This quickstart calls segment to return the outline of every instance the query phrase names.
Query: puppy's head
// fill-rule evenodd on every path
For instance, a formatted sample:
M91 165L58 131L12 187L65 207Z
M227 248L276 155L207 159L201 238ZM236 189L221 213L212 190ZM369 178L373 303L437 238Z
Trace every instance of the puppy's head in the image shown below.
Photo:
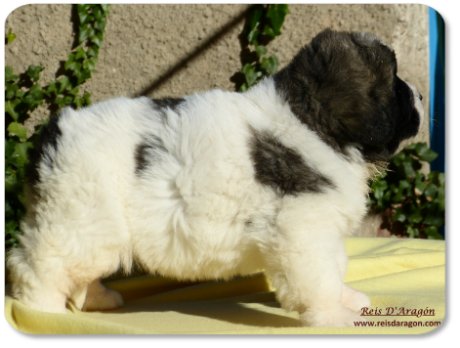
M294 114L311 128L327 143L335 149L345 153L347 145L353 145L359 148L368 161L386 160L397 148L400 142L417 134L423 122L424 114L420 94L415 87L401 80L397 75L397 64L394 52L379 39L369 34L340 32L325 30L314 38L310 44L304 47L288 66L275 76L275 85L279 92L286 98Z

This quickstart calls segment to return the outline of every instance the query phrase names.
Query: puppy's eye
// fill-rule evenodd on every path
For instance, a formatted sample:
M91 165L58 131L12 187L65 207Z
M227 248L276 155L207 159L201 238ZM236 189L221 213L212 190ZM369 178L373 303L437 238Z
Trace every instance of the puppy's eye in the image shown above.
M423 97L420 93L419 98L421 102L423 99Z

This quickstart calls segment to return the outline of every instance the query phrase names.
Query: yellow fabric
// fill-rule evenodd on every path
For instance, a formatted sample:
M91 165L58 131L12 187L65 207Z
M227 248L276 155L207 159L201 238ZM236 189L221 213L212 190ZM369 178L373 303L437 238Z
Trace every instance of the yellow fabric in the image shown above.
M227 282L179 282L159 277L142 276L110 282L105 285L120 292L125 300L125 308L105 312L82 312L69 305L67 315L44 313L32 310L7 295L5 306L6 318L13 327L25 333L40 334L417 334L430 331L437 327L365 327L343 328L301 328L297 312L287 313L281 308L263 274L257 274L251 277L237 278ZM411 321L443 321L445 310L445 241L367 238L348 238L346 245L350 260L346 283L368 294L372 302L371 310L383 309L381 317L367 317L369 321ZM434 310L434 316L399 316L385 317L387 307L398 307L394 313L400 313L400 308L414 310Z

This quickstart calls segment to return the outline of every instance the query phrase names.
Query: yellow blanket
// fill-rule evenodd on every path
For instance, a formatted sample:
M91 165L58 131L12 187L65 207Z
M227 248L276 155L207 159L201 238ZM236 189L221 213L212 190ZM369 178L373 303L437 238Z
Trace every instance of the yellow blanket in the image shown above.
M108 312L82 312L69 305L67 315L44 313L32 310L7 295L5 306L6 318L13 327L25 333L40 334L417 334L434 330L444 318L445 308L445 241L367 238L348 238L346 245L350 259L346 283L370 296L372 303L366 317L374 327L332 328L301 328L297 312L286 313L280 306L263 274L257 274L251 277L237 278L227 282L179 282L165 278L143 276L110 282L105 285L123 294L126 307ZM381 314L376 316L367 316L371 314Z

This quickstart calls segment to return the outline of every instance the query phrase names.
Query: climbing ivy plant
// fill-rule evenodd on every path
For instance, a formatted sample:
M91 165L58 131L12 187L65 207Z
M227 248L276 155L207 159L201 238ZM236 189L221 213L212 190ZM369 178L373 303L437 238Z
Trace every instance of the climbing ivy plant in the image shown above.
M420 173L423 162L430 162L437 158L438 154L429 148L426 143L415 143L408 146L390 159L388 171L379 176L372 184L369 199L369 204L374 213L381 213L383 219L382 228L389 230L392 234L409 237L435 239L444 239L439 233L439 229L445 222L445 174L433 170L428 174Z
M278 70L278 58L274 55L266 56L267 52L266 47L268 43L281 34L281 30L285 17L290 12L287 4L271 4L269 5L254 5L248 11L248 18L247 23L243 31L243 35L247 41L251 53L249 61L244 64L241 71L244 75L244 82L236 88L240 91L245 91L258 82L263 76L272 75Z
M23 124L37 107L47 105L50 111L54 111L68 105L78 108L90 104L90 92L80 92L79 87L91 78L91 73L95 71L95 67L104 37L104 30L106 25L109 5L101 4L76 4L79 22L77 37L78 37L78 45L69 53L68 58L64 65L65 73L56 80L43 87L39 84L40 74L45 68L38 66L30 65L25 73L15 75L12 67L5 66L5 127L7 131L5 135L5 248L18 247L17 237L20 233L19 223L25 212L24 177L24 169L28 162L27 153L33 146L32 137L39 133L40 127L30 138ZM16 36L10 28L5 38L6 44L12 44Z

